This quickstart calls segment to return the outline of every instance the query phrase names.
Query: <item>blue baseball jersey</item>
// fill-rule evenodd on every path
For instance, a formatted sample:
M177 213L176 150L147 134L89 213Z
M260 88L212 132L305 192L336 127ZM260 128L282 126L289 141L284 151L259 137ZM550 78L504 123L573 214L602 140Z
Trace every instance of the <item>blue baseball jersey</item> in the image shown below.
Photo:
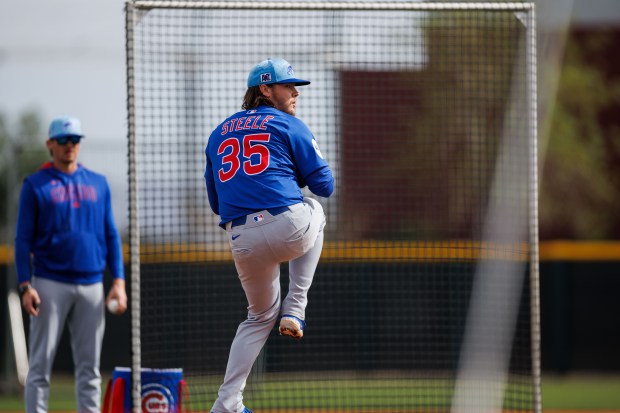
M255 109L242 111L229 117L216 128L210 136L205 150L206 158L205 180L210 205L213 211L221 217L221 225L234 219L260 210L285 206L303 202L301 188L307 185L311 192L321 197L329 197L333 191L334 179L328 164L321 153L315 138L306 125L296 117L269 106L261 106Z
M51 163L47 163L39 171L25 179L22 188L19 204L15 246L15 261L17 269L18 283L29 281L31 272L36 276L62 282L78 284L90 284L102 281L106 264L115 278L124 278L123 258L120 238L115 225L112 211L110 190L106 178L79 165L77 170L71 174L67 174L53 167ZM33 257L31 269L31 253Z

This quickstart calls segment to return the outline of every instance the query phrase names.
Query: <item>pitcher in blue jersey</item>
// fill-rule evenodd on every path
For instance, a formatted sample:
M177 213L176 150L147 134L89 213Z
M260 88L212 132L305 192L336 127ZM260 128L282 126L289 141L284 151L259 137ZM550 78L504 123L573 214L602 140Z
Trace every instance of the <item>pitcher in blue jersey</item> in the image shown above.
M307 296L322 249L325 217L321 204L314 199L303 196L301 189L307 185L311 192L322 197L330 197L334 188L334 179L327 162L320 151L316 139L305 124L295 116L299 93L296 87L311 84L306 80L296 78L292 66L282 58L266 59L251 69L247 83L247 89L241 111L224 120L210 135L206 149L206 185L211 209L221 217L220 226L226 230L236 268L248 302L248 317L239 326L231 347L225 377L211 412L218 413L234 413L251 412L243 403L243 390L253 364L278 319L280 334L301 340L304 331ZM289 290L282 301L280 293L280 263L289 261Z
M52 120L46 145L53 160L24 180L20 196L15 244L15 261L17 269L18 284L24 310L30 315L29 368L25 385L25 406L28 413L43 413L48 411L50 380L55 355L65 325L68 326L74 363L77 413L100 412L101 389L100 356L105 327L103 274L107 265L112 275L113 283L106 300L119 300L117 314L124 312L127 306L121 244L112 213L110 190L106 178L83 167L77 160L83 136L79 119L72 117L60 117Z

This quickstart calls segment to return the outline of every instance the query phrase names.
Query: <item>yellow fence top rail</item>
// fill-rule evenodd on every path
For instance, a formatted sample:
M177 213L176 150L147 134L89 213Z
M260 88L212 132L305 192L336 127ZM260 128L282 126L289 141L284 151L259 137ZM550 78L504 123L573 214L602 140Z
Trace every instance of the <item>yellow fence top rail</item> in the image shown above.
M529 259L529 249L527 244L498 244L461 240L435 241L369 241L347 241L325 242L321 258L322 262L379 261L399 262L416 261L466 261L490 259L499 259L525 261ZM158 244L156 245L142 245L141 262L146 264L179 262L186 263L215 262L233 261L227 244ZM620 241L565 241L560 240L540 242L539 257L541 261L620 261ZM8 245L0 245L0 265L13 264L13 247ZM129 255L128 246L123 244L124 260L128 263Z

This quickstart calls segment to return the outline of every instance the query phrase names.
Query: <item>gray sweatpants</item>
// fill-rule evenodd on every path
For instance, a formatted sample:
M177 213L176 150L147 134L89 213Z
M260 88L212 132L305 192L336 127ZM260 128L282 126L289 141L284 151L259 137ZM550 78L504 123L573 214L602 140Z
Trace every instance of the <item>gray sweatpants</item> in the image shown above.
M59 282L33 276L32 283L41 300L38 317L30 316L29 357L29 369L25 386L26 413L44 413L48 411L48 405L51 373L57 349L65 324L68 326L74 364L76 385L77 413L100 413L101 381L99 362L105 326L103 284L78 285Z
M244 408L242 394L253 364L265 343L279 316L284 314L293 315L304 320L308 294L320 256L323 244L323 230L325 223L325 216L321 205L315 199L305 198L303 203L292 205L287 212L273 216L264 210L247 216L246 224L232 228L227 224L226 229L237 271L248 302L248 317L239 326L231 347L224 381L219 390L218 397L212 409L213 413L241 413ZM281 303L280 296L280 263L289 261L289 292Z

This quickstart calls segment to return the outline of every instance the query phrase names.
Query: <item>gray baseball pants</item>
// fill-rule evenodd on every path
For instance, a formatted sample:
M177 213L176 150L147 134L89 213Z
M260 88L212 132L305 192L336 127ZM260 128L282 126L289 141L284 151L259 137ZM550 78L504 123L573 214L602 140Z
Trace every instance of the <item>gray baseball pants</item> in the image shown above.
M315 199L305 198L303 203L289 206L289 211L273 216L264 210L247 216L246 224L230 228L230 223L226 225L227 234L238 274L248 302L248 317L239 326L231 347L225 377L218 393L218 397L212 409L213 413L241 413L244 408L242 394L253 365L280 315L289 314L304 320L308 294L320 256L323 244L323 230L325 223L325 217L322 206ZM280 295L280 263L289 261L289 290L281 304Z
M29 369L25 386L26 413L47 413L48 406L51 372L58 345L66 323L69 330L75 372L77 408L77 413L100 413L101 387L101 379L99 367L100 356L105 326L103 283L81 285L58 282L34 276L31 283L37 291L41 300L38 317L30 316L29 355Z

